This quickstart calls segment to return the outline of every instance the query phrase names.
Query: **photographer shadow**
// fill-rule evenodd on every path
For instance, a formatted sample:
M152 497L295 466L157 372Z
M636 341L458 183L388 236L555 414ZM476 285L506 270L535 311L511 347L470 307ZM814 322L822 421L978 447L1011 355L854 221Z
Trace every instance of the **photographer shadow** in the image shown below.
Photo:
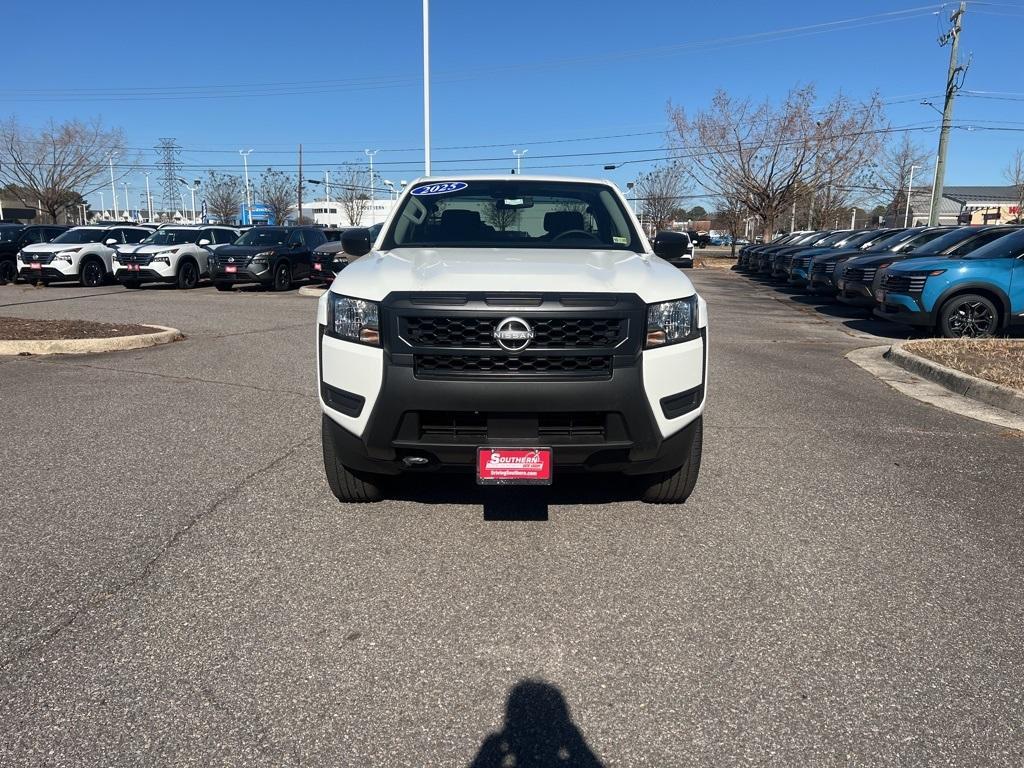
M508 695L503 730L487 735L469 768L503 768L510 765L519 768L602 768L603 764L596 756L571 718L567 702L559 689L551 684L535 680L524 680L515 685Z

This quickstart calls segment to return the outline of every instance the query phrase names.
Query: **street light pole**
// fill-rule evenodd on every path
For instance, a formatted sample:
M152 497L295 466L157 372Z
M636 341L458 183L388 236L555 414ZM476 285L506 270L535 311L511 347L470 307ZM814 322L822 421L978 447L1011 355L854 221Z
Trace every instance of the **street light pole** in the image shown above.
M920 167L913 164L910 168L909 180L908 185L906 207L904 227L906 229L909 225L909 212L911 203L912 187L915 168Z
M125 209L124 214L130 218L130 206L128 189L129 187L129 182L125 181L123 183L125 199Z
M521 161L523 157L528 153L528 149L520 150L513 149L513 154L516 158L517 162L516 171L517 175L521 175Z
M113 164L114 155L112 154L109 158L109 164L112 195L112 202L114 215L114 219L118 219L116 186L114 177Z
M247 164L248 155L254 150L251 149L247 150L238 150L243 159L244 169L244 174L246 197L246 215L242 218L248 220L248 222L243 220L242 224L249 223L251 226L252 216L251 211L252 205Z
M368 156L369 160L370 190L371 225L375 224L375 186L373 166L373 161L375 154L380 150L375 150L365 149L364 152Z
M144 172L146 188L146 195L148 216L148 220L152 222L154 217L153 215L152 198L150 192L150 180L149 182L150 172Z
M422 6L423 16L423 83L424 105L424 166L425 176L431 176L430 100L430 65L429 42L429 0L423 0Z
M100 215L102 216L105 211L105 204L104 195L102 191L98 191L101 200L101 204Z

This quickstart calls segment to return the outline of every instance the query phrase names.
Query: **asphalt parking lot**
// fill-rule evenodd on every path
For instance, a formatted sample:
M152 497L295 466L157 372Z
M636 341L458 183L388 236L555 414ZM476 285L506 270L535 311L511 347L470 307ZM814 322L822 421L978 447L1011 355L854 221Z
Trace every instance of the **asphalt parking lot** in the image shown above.
M692 500L679 507L643 506L613 480L561 478L546 492L479 490L470 479L420 480L403 485L398 498L375 506L340 506L330 494L322 472L314 359L314 301L291 293L0 287L0 314L166 324L184 330L186 341L142 351L82 357L0 360L3 418L0 548L0 765L501 765L501 743L572 746L566 765L623 765L801 764L908 765L1018 764L1023 760L1024 598L1024 444L1018 434L939 410L901 395L842 357L878 333L907 334L855 313L830 315L724 270L695 270L692 277L710 305L712 355L703 470Z

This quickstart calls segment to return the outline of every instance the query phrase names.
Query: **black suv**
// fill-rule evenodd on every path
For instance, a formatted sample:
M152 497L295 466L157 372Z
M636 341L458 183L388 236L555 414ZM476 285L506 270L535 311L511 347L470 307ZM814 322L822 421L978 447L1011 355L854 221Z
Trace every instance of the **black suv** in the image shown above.
M17 274L17 254L24 247L28 245L48 242L60 234L68 230L70 226L58 225L38 225L0 224L0 285L15 281Z
M270 287L277 292L290 289L293 283L307 279L311 276L312 251L327 241L322 229L314 226L289 227L285 226L259 226L248 230L232 244L223 246L216 251L216 256L210 259L210 276L216 288L222 291L230 290L236 284L255 283Z
M312 270L311 279L329 284L341 270L357 258L345 255L340 241L342 233L355 227L324 231L330 241L314 249L312 260ZM371 242L375 241L383 226L381 222L368 228ZM332 232L338 234L337 240L331 237Z

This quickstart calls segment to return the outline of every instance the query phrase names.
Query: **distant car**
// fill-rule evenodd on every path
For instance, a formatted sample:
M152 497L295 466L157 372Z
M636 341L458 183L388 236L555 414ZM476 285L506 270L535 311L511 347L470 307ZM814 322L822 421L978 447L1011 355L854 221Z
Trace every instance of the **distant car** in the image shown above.
M270 226L258 226L252 228L239 237L235 243L220 248L210 262L210 274L216 288L225 292L237 284L256 283L277 291L289 290L294 283L308 279L312 273L312 252L327 241L321 228L313 226L288 227Z
M876 296L878 305L874 312L877 317L911 325L933 328L943 337L987 337L1024 325L1024 230L1018 230L962 257L912 258L884 269Z
M18 259L19 275L28 280L48 284L52 282L77 281L88 288L102 285L114 276L112 266L115 246L138 243L151 234L151 230L133 226L85 226L69 229L48 243L26 246L20 253Z
M867 243L877 240L879 236L879 230L851 231L827 248L814 248L798 252L791 257L786 266L787 281L790 285L805 286L809 282L811 264L816 256L821 256L826 258L830 256L854 251Z
M879 270L906 259L943 256L950 257L964 256L1004 236L1017 231L1017 227L1003 226L968 226L954 229L916 248L912 246L897 253L885 252L855 257L838 265L835 276L838 300L845 304L870 308L875 305L874 284Z
M851 230L837 230L807 248L787 249L777 252L772 257L770 267L770 278L777 280L787 280L789 276L789 270L796 256L803 256L836 247L840 247L855 233Z
M910 244L928 228L919 227L914 229L877 230L877 236L862 243L857 249L843 249L815 256L808 267L808 276L806 288L812 294L834 295L836 291L834 275L837 265L846 260L865 253L880 253L894 249L901 250Z
M340 241L340 236L346 229L333 230L338 233L338 239L329 241L317 247L314 251L312 257L312 270L311 281L330 283L338 273L348 265L354 258L345 254ZM383 226L381 222L367 229L370 234L371 241L375 241ZM330 230L324 230L326 235Z
M70 228L64 225L36 225L0 224L0 285L15 281L18 274L17 255L25 246L48 242Z
M118 248L113 264L115 279L127 288L134 289L147 282L172 283L183 289L195 288L203 277L209 276L209 261L217 249L234 242L240 235L232 228L216 226L179 226L160 229L153 232L139 244Z

